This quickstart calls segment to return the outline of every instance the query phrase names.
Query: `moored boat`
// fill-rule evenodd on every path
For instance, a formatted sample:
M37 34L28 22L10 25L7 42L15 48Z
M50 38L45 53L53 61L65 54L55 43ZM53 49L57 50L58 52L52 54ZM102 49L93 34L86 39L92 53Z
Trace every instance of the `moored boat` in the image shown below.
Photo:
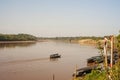
M76 70L76 71L73 75L73 77L82 77L86 75L87 74L91 73L92 70L96 68L96 66L87 66L89 67L84 67Z
M102 56L96 56L92 57L88 59L87 60L87 64L92 63L102 63L104 61L104 57Z

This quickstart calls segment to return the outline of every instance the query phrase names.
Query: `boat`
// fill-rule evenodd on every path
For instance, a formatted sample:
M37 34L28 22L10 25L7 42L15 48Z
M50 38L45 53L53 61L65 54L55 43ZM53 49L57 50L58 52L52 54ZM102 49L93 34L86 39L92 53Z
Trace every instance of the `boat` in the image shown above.
M113 64L114 64L119 60L120 56L118 53L113 53ZM107 56L107 61L109 65L111 61L111 56L109 56L111 55Z
M102 56L95 56L93 57L92 57L88 59L87 60L87 64L92 63L96 63L94 64L98 63L102 63L104 61L104 57Z
M53 58L60 58L62 56L57 53L55 54L51 54L50 56L51 60Z
M78 68L74 74L73 72L73 77L77 77L75 78L79 77L82 77L86 75L87 74L91 73L92 70L96 68L96 66L87 66L89 67L84 67L79 69Z
M103 63L105 58L104 56L94 56L92 57L87 59L87 65L89 66L101 63ZM119 54L115 52L114 54L113 52L113 64L115 64L118 60L120 58ZM109 54L107 57L107 63L110 64L111 56Z

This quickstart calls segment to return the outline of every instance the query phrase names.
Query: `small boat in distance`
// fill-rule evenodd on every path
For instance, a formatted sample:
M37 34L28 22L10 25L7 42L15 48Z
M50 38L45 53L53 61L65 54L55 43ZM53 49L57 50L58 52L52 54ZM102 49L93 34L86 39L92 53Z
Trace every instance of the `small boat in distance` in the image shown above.
M51 54L50 56L51 60L53 58L60 58L62 56L57 53L55 54Z

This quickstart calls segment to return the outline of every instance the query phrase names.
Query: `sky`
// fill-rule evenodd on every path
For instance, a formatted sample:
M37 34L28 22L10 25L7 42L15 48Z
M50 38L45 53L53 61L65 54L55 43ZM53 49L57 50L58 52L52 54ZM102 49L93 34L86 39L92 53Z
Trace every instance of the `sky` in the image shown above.
M112 35L116 35L119 33L120 27L120 0L0 0L0 33L5 34L15 34L22 33L34 35L40 37L59 37L82 36L99 36Z

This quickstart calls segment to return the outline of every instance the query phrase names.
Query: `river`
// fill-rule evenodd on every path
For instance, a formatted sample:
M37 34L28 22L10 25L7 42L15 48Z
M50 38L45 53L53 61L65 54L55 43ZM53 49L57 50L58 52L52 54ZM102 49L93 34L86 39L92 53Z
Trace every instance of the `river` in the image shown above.
M72 75L75 70L76 64L78 68L79 68L87 66L86 59L92 57L90 56L94 56L99 55L98 51L94 46L82 45L75 43L58 42L52 41L49 41L45 42L27 43L22 43L18 44L12 43L0 44L0 80L52 80L54 73L55 79L56 80L72 80ZM61 58L53 60L49 59L49 56L55 53L59 53L61 56Z

